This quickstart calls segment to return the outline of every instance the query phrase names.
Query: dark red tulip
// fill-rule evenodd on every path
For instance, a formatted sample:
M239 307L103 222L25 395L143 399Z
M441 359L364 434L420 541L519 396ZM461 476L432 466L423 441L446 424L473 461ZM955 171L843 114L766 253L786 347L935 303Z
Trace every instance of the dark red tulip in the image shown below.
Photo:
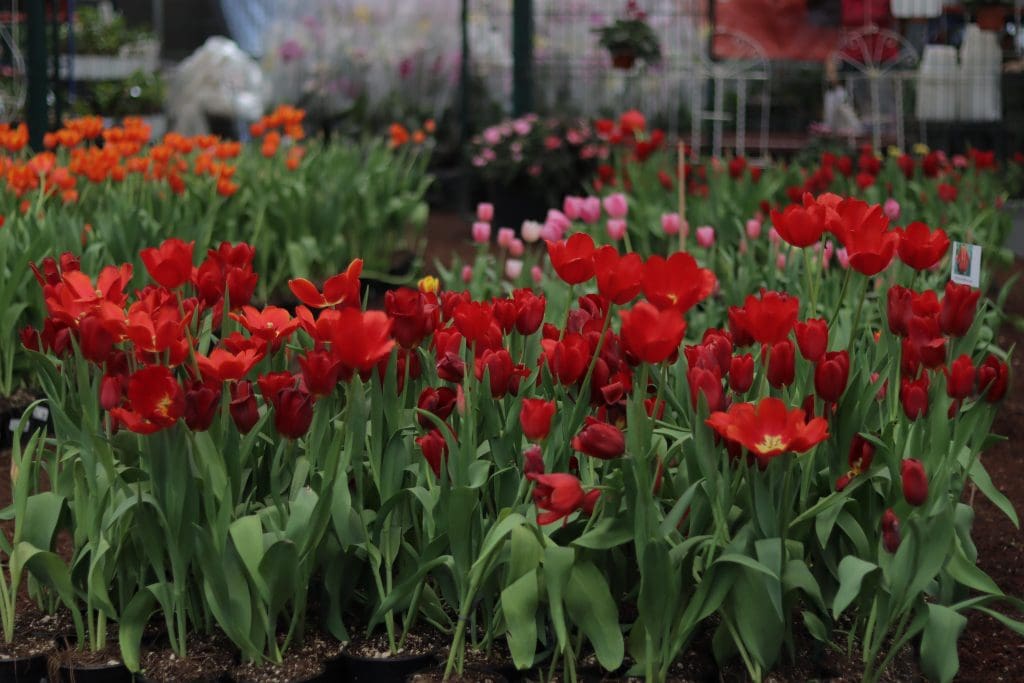
M775 388L781 388L792 384L795 378L795 355L793 343L786 338L766 348L769 348L767 371L767 377L770 385Z
M572 449L603 460L613 459L622 456L625 451L625 441L623 433L617 427L588 416L583 429L572 439Z
M113 353L115 340L110 331L106 328L98 315L88 315L79 322L79 345L83 357L97 364L101 364Z
M433 429L425 435L417 438L415 440L435 476L440 476L443 461L448 453L448 447L444 435L437 429Z
M978 302L981 292L967 285L962 285L949 281L946 286L939 318L942 331L947 334L954 337L960 337L967 333L973 322Z
M991 353L978 368L978 390L988 402L993 403L1000 401L1006 394L1009 379L1007 365Z
M256 425L260 416L252 382L247 380L234 383L231 387L232 400L229 407L230 413L235 424L240 433L247 434Z
M898 549L901 542L901 538L899 526L899 521L892 509L887 509L883 515L881 523L882 529L882 540L884 549L890 553L895 553Z
M947 382L947 394L953 399L965 399L973 393L976 375L975 368L970 356L963 354L950 364L948 368L944 368Z
M525 475L534 474L543 474L545 471L545 465L543 459L541 447L537 444L533 444L524 451L524 466L523 470Z
M849 372L849 356L847 350L836 352L828 352L823 359L816 364L814 375L815 390L819 398L823 401L835 403L839 400L846 388Z
M221 394L219 388L215 390L196 380L185 393L185 403L184 420L189 429L195 432L207 431L212 424L220 402Z
M451 414L455 408L457 397L456 391L447 387L436 388L432 387L427 387L422 390L417 402L417 407L421 410L434 415L442 421L446 420ZM417 414L417 420L422 427L429 429L433 427L434 423L427 415Z
M710 369L699 367L691 367L687 372L687 378L692 406L696 411L698 404L698 395L703 393L709 412L725 410L725 396L721 376L716 368Z
M928 376L925 372L919 379L913 381L905 378L901 380L900 395L900 401L905 413L911 421L927 415L929 404L928 391L929 385Z
M516 331L522 335L530 335L537 331L543 322L546 306L546 300L543 296L539 296L529 289L520 289L513 292L513 299L516 309Z
M887 318L890 331L896 336L907 336L909 320L912 314L912 308L913 292L905 287L894 284L887 293Z
M297 439L304 435L308 430L313 418L313 396L307 392L300 389L286 388L279 391L271 399L275 412L274 416L275 426L279 434L287 438Z
M923 505L926 501L928 496L928 478L921 461L916 459L904 459L901 463L901 478L904 497L909 504L915 506Z
M310 350L306 355L298 358L299 365L301 366L303 379L306 389L315 396L326 396L331 394L336 388L342 368L340 363L326 350Z
M435 296L410 288L402 288L385 292L385 310L393 322L391 333L394 339L403 347L409 349L413 348L433 333L439 323L440 311Z
M123 396L123 384L121 376L105 374L101 380L100 389L100 406L105 410L109 411L120 404Z

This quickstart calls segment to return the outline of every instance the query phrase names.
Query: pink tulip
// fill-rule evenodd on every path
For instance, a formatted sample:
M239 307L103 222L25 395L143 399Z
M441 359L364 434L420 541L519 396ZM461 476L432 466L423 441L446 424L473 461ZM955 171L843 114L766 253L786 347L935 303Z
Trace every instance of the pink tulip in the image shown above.
M512 240L515 239L515 231L511 228L503 227L498 229L497 238L497 244L503 248L508 248Z
M468 284L472 280L473 274L473 270L471 266L467 264L463 266L461 273L461 277L463 282Z
M531 269L531 277L534 283L538 285L540 284L543 278L543 271L539 265L534 265Z
M505 266L505 271L506 277L510 280L518 280L522 273L523 267L523 261L518 259L507 259Z
M675 235L680 232L681 220L678 213L666 213L661 216L661 223L663 231L666 235Z
M574 196L566 196L563 202L563 212L570 220L575 221L580 219L584 199Z
M715 243L715 229L711 226L701 226L696 229L696 238L699 245L704 248L709 248Z
M778 245L781 241L781 237L773 226L769 231L769 241L774 245Z
M760 235L762 231L762 222L755 218L751 218L746 223L746 234L752 239L757 239Z
M830 266L832 257L835 250L833 242L830 240L826 241L822 256L822 265L823 269L828 269Z
M899 217L901 208L899 202L892 198L888 198L883 205L883 214L891 220L897 220Z
M844 269L849 269L849 257L846 248L840 248L836 250L836 256L840 266Z
M786 254L785 252L778 252L776 259L776 266L780 271L785 269L787 261Z
M561 240L563 236L563 232L554 224L550 223L545 223L541 228L540 236L543 240L555 242Z
M601 200L596 197L586 197L581 206L580 217L585 223L592 224L596 223L600 219L601 213Z
M566 215L557 209L549 209L545 220L545 224L553 224L561 235L572 228L572 223Z
M745 238L741 238L738 247L738 252L742 255L748 253L748 244Z
M603 201L604 208L610 218L622 219L627 215L628 209L628 203L625 195L621 193L614 193L605 197Z
M491 227L490 223L481 221L473 222L472 229L472 238L475 243L486 243L490 240Z
M625 220L614 218L609 218L606 224L607 233L610 239L614 241L617 241L623 238L626 232L627 225Z
M518 238L513 238L509 243L508 248L510 256L518 258L523 255L525 248L524 242Z
M490 203L479 203L477 206L477 220L483 222L490 222L493 220L494 212L494 206Z
M539 223L535 221L530 221L528 220L523 222L520 230L522 238L525 242L532 243L538 241L541 237L543 226Z

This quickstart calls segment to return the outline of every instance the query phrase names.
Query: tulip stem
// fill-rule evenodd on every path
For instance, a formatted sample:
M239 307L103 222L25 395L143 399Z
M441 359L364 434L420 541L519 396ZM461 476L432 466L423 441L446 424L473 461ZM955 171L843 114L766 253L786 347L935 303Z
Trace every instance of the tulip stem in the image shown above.
M837 319L843 303L851 276L851 270L847 269L843 282L835 309L830 320L829 319L828 327L830 331Z
M865 278L864 285L861 296L860 296L853 321L850 331L850 335L848 345L848 350L852 356L853 348L856 339L856 335L860 322L861 314L864 302L866 298L868 289L870 282L870 278Z

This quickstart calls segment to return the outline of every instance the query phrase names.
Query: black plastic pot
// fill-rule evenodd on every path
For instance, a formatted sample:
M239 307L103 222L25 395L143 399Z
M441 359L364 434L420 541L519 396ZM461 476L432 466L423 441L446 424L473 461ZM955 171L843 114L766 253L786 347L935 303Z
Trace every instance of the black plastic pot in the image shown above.
M462 679L477 681L481 683L509 683L509 679L503 674L493 670L468 667L463 670ZM419 674L435 674L436 680L440 681L443 675L444 670L442 666L441 668L418 672L409 675L406 679L406 683L420 683L419 678Z
M410 675L429 669L437 663L432 654L406 655L383 658L364 657L345 653L333 661L334 668L328 668L326 680L344 680L356 683L404 683Z
M290 683L330 683L339 679L332 677L325 668L319 672L306 677L290 681ZM236 683L246 683L246 679L235 679L229 675L222 679L211 679L211 683L218 683L222 680L234 681Z
M20 408L0 414L0 450L9 449L13 444L14 436L24 412L24 408ZM23 439L41 428L46 429L48 433L52 433L52 421L48 407L41 405L35 408L24 426Z
M0 683L38 683L47 679L48 671L48 657L46 653L8 659L0 660Z
M177 683L228 683L232 680L226 672L225 674L199 677L200 678L185 679ZM155 683L154 681L143 674L135 674L134 679L135 683Z
M50 683L133 683L133 674L123 664L109 665L81 665L64 663L57 667L57 681L51 679Z

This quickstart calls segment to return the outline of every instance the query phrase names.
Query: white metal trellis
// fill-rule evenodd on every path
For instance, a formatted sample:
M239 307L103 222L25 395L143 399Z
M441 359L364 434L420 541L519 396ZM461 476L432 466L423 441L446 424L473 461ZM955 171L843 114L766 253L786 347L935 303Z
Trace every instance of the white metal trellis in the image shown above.
M832 59L841 66L841 71L845 73L847 90L859 114L864 108L863 98L858 96L861 84L867 84L869 116L862 116L861 120L870 126L875 150L881 147L883 127L890 124L895 128L896 146L902 149L905 143L903 95L904 80L914 77L919 58L916 51L906 39L897 33L873 26L868 26L843 33ZM890 113L883 113L882 88L892 88L894 98Z
M771 66L765 52L757 42L748 36L719 29L707 34L707 49L701 50L691 93L693 112L691 127L691 144L694 150L700 150L703 125L705 121L712 121L712 137L711 152L713 156L722 156L724 123L729 120L735 121L735 152L740 155L746 154L747 111L752 84L761 84L760 91L758 152L761 158L767 157L770 121ZM737 109L732 113L725 110L725 95L728 88L735 88ZM704 91L709 83L712 88L712 110L705 109ZM711 59L713 48L725 49L731 57L723 59Z

